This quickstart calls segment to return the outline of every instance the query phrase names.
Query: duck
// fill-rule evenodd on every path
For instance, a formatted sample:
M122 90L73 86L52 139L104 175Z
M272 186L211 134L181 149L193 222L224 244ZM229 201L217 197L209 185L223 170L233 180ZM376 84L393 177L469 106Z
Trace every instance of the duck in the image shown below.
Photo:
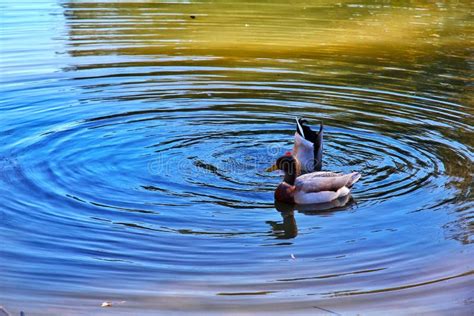
M322 167L323 139L323 122L320 123L320 127L318 132L313 131L307 124L308 124L307 120L300 118L296 118L296 131L294 137L294 144L292 152L294 156L300 163L302 173L307 173L315 171L320 171Z
M284 156L279 157L274 165L268 168L266 171L272 171L279 170L283 171L285 175L283 180L276 189L274 194L275 200L286 203L303 205L310 204L318 204L330 202L342 197L349 195L352 187L361 177L360 172L354 172L347 174L325 171L318 171L305 174L301 174L301 166L300 162L291 152L287 152Z

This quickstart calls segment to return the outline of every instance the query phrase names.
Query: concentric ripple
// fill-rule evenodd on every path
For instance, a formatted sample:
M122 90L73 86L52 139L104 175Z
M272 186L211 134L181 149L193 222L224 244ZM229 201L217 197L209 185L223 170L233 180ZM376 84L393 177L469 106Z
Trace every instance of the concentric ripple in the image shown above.
M473 157L474 123L468 89L471 60L462 29L467 22L464 4L451 4L444 10L418 5L403 7L344 3L313 6L278 3L183 3L65 2L58 4L46 2L36 6L8 3L4 37L1 116L0 169L0 237L6 241L0 251L0 303L15 313L21 310L29 314L106 314L98 308L103 301L113 301L114 313L150 315L162 312L281 314L400 312L400 305L414 313L464 312L472 310ZM363 175L348 199L315 209L283 207L274 203L273 192L282 175L263 172L275 159L293 147L294 116L303 116L314 125L325 123L323 169L343 172L360 171ZM20 26L28 16L32 19L29 27L38 31L37 46L27 45L25 31ZM439 21L450 21L442 29Z
M307 108L309 113L305 116L316 124L322 120L326 127L324 169L347 172L354 170L361 171L364 176L355 192L359 199L370 204L396 200L400 202L418 196L439 206L439 197L447 201L453 198L444 191L455 179L445 174L450 165L468 165L472 158L469 151L462 151L463 145L432 130L432 125L427 122L437 100L425 99L426 105L422 108L419 100L400 94L396 96L420 106L418 116L425 117L423 121L410 117L415 105L392 101L390 95L370 96L370 91L362 91L367 103L360 101L358 106L385 107L382 113L389 113L395 105L399 116L395 124L406 127L406 133L385 131L392 115L364 113L364 121L341 127L344 123L339 119L333 119L326 114L314 115L308 108L317 108L321 98L333 98L334 104L348 102L336 98L334 90L341 94L339 87L324 87L312 100L307 86L288 89L284 93L305 94L304 101L286 101L282 113L273 117L257 112L247 115L248 107L237 95L225 106L210 99L199 101L208 105L200 108L186 107L187 116L181 109L161 110L157 109L129 112L90 118L45 132L22 150L27 156L48 157L48 161L29 161L24 168L37 171L31 181L40 188L69 197L111 207L145 209L144 200L157 199L156 205L191 205L195 203L215 203L237 208L271 207L267 194L274 189L275 181L262 170L292 146L293 124L288 118L292 108ZM237 83L233 83L240 94L258 94L257 85L281 91L281 83L272 87L272 82L258 82L253 85L238 87ZM277 99L253 99L256 104L278 103ZM345 94L352 93L353 99L360 100L360 91L347 88ZM455 121L445 120L436 122L456 128ZM224 93L227 88L213 90L216 97ZM345 115L362 111L349 107ZM411 135L409 129L418 129L418 135ZM468 186L460 193L467 196ZM447 155L451 161L443 161ZM471 127L464 127L471 133Z

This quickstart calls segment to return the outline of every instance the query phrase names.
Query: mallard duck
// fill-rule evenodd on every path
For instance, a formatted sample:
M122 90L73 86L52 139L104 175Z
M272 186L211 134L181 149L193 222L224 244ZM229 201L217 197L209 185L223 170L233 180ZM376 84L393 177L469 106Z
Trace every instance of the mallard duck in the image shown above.
M314 172L301 175L301 166L298 160L290 152L277 159L276 163L266 171L282 170L285 174L283 182L279 184L275 192L275 200L287 203L306 204L313 204L326 203L347 195L348 195L353 184L359 180L361 176L359 172L353 172L349 174L345 174L330 172Z
M323 136L323 125L321 122L319 132L312 131L310 127L306 125L308 121L296 118L296 127L294 147L292 152L294 156L300 163L302 173L306 173L321 170L322 164Z

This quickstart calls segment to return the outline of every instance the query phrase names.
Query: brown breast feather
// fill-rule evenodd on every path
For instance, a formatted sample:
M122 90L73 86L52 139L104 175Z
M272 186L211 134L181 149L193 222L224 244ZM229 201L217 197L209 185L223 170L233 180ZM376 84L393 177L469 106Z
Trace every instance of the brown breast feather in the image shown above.
M295 187L285 182L282 182L277 188L275 192L275 199L282 202L289 203L294 203L294 193Z

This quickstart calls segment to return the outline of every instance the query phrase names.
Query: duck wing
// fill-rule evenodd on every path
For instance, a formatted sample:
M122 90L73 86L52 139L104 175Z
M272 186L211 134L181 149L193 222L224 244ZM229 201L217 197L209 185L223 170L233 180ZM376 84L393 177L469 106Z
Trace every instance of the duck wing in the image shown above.
M331 191L309 192L304 192L300 191L295 193L294 198L295 203L299 205L306 205L310 204L311 205L324 203L328 203L342 197L348 196L350 192L350 189L344 186L336 191Z
M349 188L356 182L360 179L361 175L357 171L349 174L345 174L329 172L315 172L307 174L298 177L295 181L295 185L296 191L309 193L312 192L333 191L337 191L344 187Z
M304 151L307 156L312 156L311 160L313 161L312 166L308 162L308 167L312 168L306 171L307 172L317 171L321 170L322 164L323 138L323 123L321 122L319 131L317 132L313 131L310 127L306 125L307 121L301 118L295 120L297 121L295 140L295 148L297 145L297 138L301 138L312 144L312 148L305 148Z

